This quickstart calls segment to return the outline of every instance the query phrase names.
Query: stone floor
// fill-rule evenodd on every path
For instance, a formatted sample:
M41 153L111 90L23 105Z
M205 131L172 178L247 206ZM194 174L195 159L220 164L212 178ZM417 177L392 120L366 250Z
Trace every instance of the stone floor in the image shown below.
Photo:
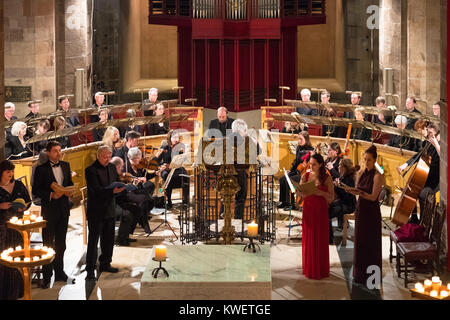
M365 299L378 299L393 300L412 299L408 290L403 287L403 280L396 276L394 263L389 263L389 239L387 231L383 230L383 282L381 291L371 292L352 284L352 278L353 242L349 239L346 246L341 246L341 233L335 230L335 245L330 245L330 276L319 281L308 279L301 274L301 241L299 237L301 230L299 226L292 228L289 237L286 216L288 212L280 211L277 223L276 239L271 247L272 299L277 300L319 299L334 300ZM182 244L169 229L160 228L147 239L142 229L138 228L133 236L138 240L129 247L115 246L112 265L119 268L120 272L116 274L103 273L97 282L86 280L85 263L85 256L86 248L82 242L82 218L81 207L72 210L70 218L65 259L65 270L69 277L75 280L75 284L51 283L51 287L45 290L38 288L37 283L33 283L32 296L34 300L119 300L140 299L140 280L147 264L150 260L150 255L153 245L164 244L169 246ZM168 213L167 219L179 236L179 226L176 214ZM152 217L150 223L153 230L164 219L164 215L157 215ZM389 218L389 208L383 207L383 218ZM430 276L426 274L417 274L416 278L422 280ZM441 276L445 284L450 278L449 273ZM349 234L353 233L353 221L351 221Z

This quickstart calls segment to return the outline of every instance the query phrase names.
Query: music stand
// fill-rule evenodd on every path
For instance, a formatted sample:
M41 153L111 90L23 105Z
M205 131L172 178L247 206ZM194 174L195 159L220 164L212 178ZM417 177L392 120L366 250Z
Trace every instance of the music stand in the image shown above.
M288 238L290 238L290 232L292 228L296 226L300 226L301 224L299 223L295 225L292 225L292 221L297 218L296 217L292 218L292 209L293 205L291 202L291 196L289 196L289 222L288 229L289 227L288 234ZM287 173L287 172L284 168L284 174L286 178L287 182L289 186L290 192L293 194L295 194L295 188Z
M162 188L164 192L164 204L165 202L164 209L164 219L155 229L150 232L153 233L162 226L167 227L170 229L178 241L178 237L168 221L167 220L167 196L166 191L167 187L171 180L175 169L171 169L171 170Z

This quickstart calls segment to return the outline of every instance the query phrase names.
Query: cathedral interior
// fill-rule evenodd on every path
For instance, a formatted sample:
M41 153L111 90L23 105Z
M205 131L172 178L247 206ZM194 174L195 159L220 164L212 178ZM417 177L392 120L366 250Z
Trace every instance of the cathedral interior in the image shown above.
M25 297L19 295L16 299L51 300L226 300L319 300L408 300L425 299L418 292L424 280L439 277L443 286L450 282L450 265L448 229L448 157L447 60L448 4L445 0L50 0L0 0L0 107L5 116L2 121L0 155L14 164L14 178L22 181L33 200L27 210L41 217L45 205L34 201L33 178L41 155L33 148L57 137L56 118L61 118L60 102L68 99L80 122L61 136L71 144L61 151L62 160L70 164L74 186L65 244L64 270L68 277L64 283L53 277L46 287L42 285L43 267L28 268L29 279L25 281ZM98 273L96 281L86 278L89 215L87 168L95 161L101 141L96 135L109 126L161 124L167 120L171 130L183 129L182 141L193 150L204 141L208 127L219 115L221 106L227 108L227 118L243 120L247 127L265 135L268 157L278 168L270 175L259 168L246 174L243 217L236 217L235 193L222 186L222 177L231 177L225 184L241 179L221 168L185 166L188 196L184 196L185 181L175 188L168 207L165 175L154 178L154 207L148 214L149 233L140 222L125 244L115 242L111 264L120 271ZM325 145L324 158L336 141L344 156L363 168L368 148L375 145L378 152L377 165L385 182L386 192L377 197L381 214L381 282L368 287L354 282L358 214L349 212L339 219L330 219L329 230L335 239L325 239L329 252L329 275L319 280L306 276L304 262L305 221L303 207L283 202L289 209L275 203L292 190L290 180L284 191L281 180L296 159L297 140L307 128L312 147ZM416 203L416 197L405 222L392 224L408 189L413 190L410 174L401 175L397 169L422 150L407 147L415 141L429 141L412 128L401 128L402 119L412 115L407 102L412 100L419 119L438 136L439 161L432 206L433 219L425 242L430 248L420 260L408 252L393 235L395 230L405 224ZM27 146L34 146L28 156L15 158L8 144L9 135L14 134L14 120L5 117L13 102L14 116L31 127L41 119L48 120L47 133L31 132ZM167 132L154 134L141 130L139 139L143 157L161 146ZM163 120L151 120L143 109L150 100L151 88L157 88L157 102L164 106ZM93 126L92 104L95 110L98 93L105 98L104 105L109 111L108 125ZM165 245L169 259L162 264L164 268L156 278L149 273L159 265L152 259L160 245ZM31 245L43 245L41 227L31 230ZM377 122L381 100L393 123ZM252 219L259 224L257 239L249 236ZM286 123L296 123L302 128L297 132L283 130ZM324 93L328 95L334 114L320 100ZM39 115L28 117L32 104L39 104ZM362 113L362 118L350 118L345 115L349 110ZM122 217L116 217L115 232L117 236ZM331 128L342 128L342 135L333 135ZM361 130L369 130L369 138L360 138ZM245 245L255 248L257 253L247 253ZM420 218L423 225L424 211L420 202ZM399 142L392 138L395 134L408 142ZM0 242L0 252L11 247ZM167 202L157 207L156 199ZM318 112L302 113L311 108Z

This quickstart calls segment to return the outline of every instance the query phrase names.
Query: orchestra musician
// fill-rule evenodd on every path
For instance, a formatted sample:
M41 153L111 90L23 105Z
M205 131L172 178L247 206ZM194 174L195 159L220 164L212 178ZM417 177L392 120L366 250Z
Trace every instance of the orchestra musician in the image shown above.
M66 118L65 118L62 116L57 116L54 120L53 124L55 131L56 132L60 131L66 128ZM63 149L71 147L69 136L64 136L54 139L59 142L61 146L61 149Z
M221 137L217 137L218 138L225 138L227 133L227 130L231 130L234 119L228 117L228 112L227 108L223 107L219 107L217 111L217 118L210 121L209 125L208 130L205 134L206 136L211 137L216 137L214 133L212 129L219 130L221 134Z
M392 135L390 140L387 145L393 147L400 148L408 150L414 150L415 146L414 141L415 139L403 136L396 135ZM397 115L394 122L395 122L397 128L404 130L407 128L408 119L404 116L401 115Z
M132 192L124 190L116 196L116 200L117 204L116 209L116 217L120 217L120 224L118 232L117 243L121 246L129 246L131 242L136 242L136 239L130 238L129 235L133 234L137 223L139 222L148 236L152 233L149 225L148 218L144 215L143 210L139 202L135 202L130 199L129 194ZM118 175L123 176L122 170L124 165L123 160L119 157L113 157L110 162L115 165Z
M158 89L156 88L151 88L148 92L148 99L144 100L143 103L151 106L147 106L146 109L149 109L150 107L150 110L144 110L144 116L153 116L154 113L153 108L154 108L156 104L160 103L160 101L158 101Z
M296 157L288 173L289 178L299 183L300 179L300 172L297 171L299 165L303 163L308 161L307 157L308 153L311 153L314 149L311 144L309 134L305 131L303 131L298 134L298 139L296 151ZM286 212L290 209L289 203L292 205L295 203L294 195L290 192L288 183L286 178L284 175L279 179L280 184L279 203L278 208L283 208ZM289 193L291 194L289 202Z
M52 263L43 266L43 279L42 288L48 288L50 284L50 280L54 270L55 274L55 281L67 282L68 277L64 271L64 254L66 247L66 237L71 206L72 208L72 203L67 194L59 194L52 189L51 185L55 182L61 187L73 186L72 177L69 163L61 160L61 145L56 141L49 141L46 147L49 161L41 165L36 167L32 188L34 194L41 199L42 215L47 222L46 227L42 229L43 244L48 247L55 248L55 258Z
M119 149L123 146L124 142L120 138L119 130L115 127L109 125L106 129L102 139L103 144L107 145L113 150L113 154L116 154Z
M406 99L405 107L406 105L406 110L409 112L414 112L420 114L422 113L416 109L416 99L413 97L411 96ZM408 121L405 129L414 130L414 126L416 122L419 119L413 118L408 118Z
M142 152L138 147L134 147L129 149L127 154L128 160L130 165L127 167L125 172L130 174L135 180L138 190L132 191L129 193L128 198L134 202L139 204L143 210L146 218L148 219L148 215L153 208L154 204L152 196L155 188L155 186L150 180L157 175L154 173L149 173L145 168L139 167L142 159Z
M98 141L102 141L104 135L106 130L106 128L94 128L92 131L94 142ZM109 113L108 108L103 108L99 109L99 122L104 124L105 123L108 121Z
M334 180L340 177L339 169L339 166L341 161L341 157L340 157L342 153L339 143L335 142L334 142L329 145L327 154L327 158L325 162L325 166L328 171L333 179Z
M41 119L36 125L36 127L34 131L34 135L40 135L46 133L50 128L50 124L49 120L45 119ZM30 148L33 152L34 155L39 154L40 151L46 148L47 142L46 140L42 140L31 144Z
M149 136L156 135L167 134L169 131L169 123L166 119L166 121L158 123L151 123L147 125L146 129ZM163 104L159 102L156 106L155 112L154 116L160 116L164 114L165 113L165 109Z
M32 156L32 153L26 143L27 137L26 139L27 128L27 124L21 121L16 121L13 125L11 129L11 136L9 139L7 148L5 145L5 150L9 152L5 155L7 159L11 158L12 159L20 159Z
M170 172L169 166L173 156L183 153L187 150L187 146L180 142L180 138L179 133L173 130L170 130L154 158L158 162L160 167L156 174L166 181L167 178ZM174 169L173 175L166 189L167 204L167 208L171 210L172 206L171 196L173 188L182 188L182 193L183 203L189 203L189 184L182 184L182 179L181 174L186 175L187 173L184 167Z
M398 167L397 170L401 175L409 167L410 167L419 161L423 151L429 159L431 159L429 167L430 168L424 188L420 191L419 198L420 210L422 211L424 207L426 197L431 193L435 193L439 190L440 176L440 146L439 142L440 138L440 128L434 123L430 123L426 129L426 134L427 140L422 142L422 149L405 163ZM417 210L415 209L409 221L413 223L418 223Z
M130 165L128 158L128 152L130 148L137 147L139 144L139 139L141 136L141 134L137 132L133 131L128 131L126 135L125 136L125 145L118 149L113 152L113 155L116 156L120 157L124 162L125 167L124 165L123 171L127 173L127 169Z
M340 183L344 184L349 187L355 187L355 176L356 172L359 168L355 168L352 161L348 158L343 158L339 163L339 177L333 179L335 187L334 188L336 197L329 206L329 243L333 245L334 241L332 223L332 219L337 217L338 221L338 229L342 229L343 224L343 220L344 214L349 214L355 212L356 200L356 196L346 192L344 189L340 188Z
M355 128L353 137L357 140L367 141L371 141L372 136L372 132L370 129L363 127L359 128ZM355 108L354 113L356 120L360 121L364 121L365 120L365 116L364 109L362 108Z
M131 131L135 131L141 133L141 129L140 126L131 124L132 125L130 125L123 127L122 126L118 128L120 136L120 138L124 138L127 132ZM133 109L128 109L126 112L126 118L135 118L136 116L136 111Z
M315 115L318 113L314 113L318 110L314 110L308 107L298 107L300 108L296 108L296 112L303 115ZM301 97L301 100L304 102L310 102L311 92L309 89L305 88L306 89L302 89L300 93Z
M94 96L95 101L94 104L91 105L90 108L97 109L99 114L97 115L90 115L90 123L102 121L101 120L100 115L100 110L104 108L106 108L104 104L104 102L105 96L101 93L103 92L97 92ZM108 114L107 120L111 120L112 119L112 115L110 114ZM99 140L93 140L96 141L100 141L101 139Z
M68 116L66 118L66 123L68 127L75 127L80 125L80 121L77 115L69 115L70 109L70 102L68 97L67 96L63 96L58 99L59 105L60 110L64 111Z
M377 118L375 119L375 123L379 123L378 124L391 126L392 124L392 120L393 120L391 116L385 116L383 112L379 112ZM375 103L376 103L376 107L381 110L387 110L386 104L386 100L383 97L379 96L381 97L377 97Z
M5 121L10 121L17 120L17 118L18 117L14 116L15 110L15 105L11 102L6 102L4 106L4 113Z
M116 205L115 196L125 190L125 187L111 189L110 186L113 182L119 181L119 177L115 166L110 163L112 156L112 151L110 147L103 145L97 149L97 160L91 165L85 169L85 176L88 195L86 216L87 216L89 231L86 258L86 267L87 275L86 279L95 281L96 277L95 273L97 260L98 244L100 239L101 254L99 258L100 265L99 272L106 272L117 273L119 269L111 266L114 243L115 231L115 209Z
M39 103L35 101L29 101L27 104L28 107L30 111L25 117L25 119L29 119L39 117Z
M299 134L302 130L300 124L296 122L292 122L286 121L284 126L281 132L284 133Z
M439 101L434 104L433 105L432 107L433 115L439 118L440 118L440 112L442 103L443 102Z
M331 95L327 90L325 90L321 92L321 104L327 108L327 110L321 110L322 116L335 117L337 116L337 111L333 108L326 106L330 103L330 99ZM334 127L333 130L329 132L330 137L338 137L340 128L338 127ZM329 128L327 125L323 125L322 128L322 135L327 137Z

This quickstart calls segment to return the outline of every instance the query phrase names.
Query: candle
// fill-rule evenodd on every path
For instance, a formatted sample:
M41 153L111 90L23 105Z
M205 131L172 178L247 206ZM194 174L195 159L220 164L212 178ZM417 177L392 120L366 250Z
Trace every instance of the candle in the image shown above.
M447 292L449 291L443 290L440 292L440 296L444 298L448 297L449 293Z
M36 218L36 222L40 222L43 221L43 217L41 216L40 216Z
M22 225L23 223L23 221L19 219L16 223L17 224Z
M258 225L254 222L253 222L248 225L248 236L251 237L256 237L258 233Z
M420 283L416 283L415 285L415 289L418 290L420 289L418 288L423 288L423 285Z
M162 245L159 245L155 246L155 258L158 260L165 260L166 258L166 247Z
M8 255L7 260L8 262L12 262L13 260L13 258L9 256Z
M450 283L447 284L447 289L450 290Z
M424 287L419 287L421 288L417 288L417 290L418 292L423 294L425 291Z
M424 281L424 285L427 287L432 285L432 284L431 280L427 279Z
M25 225L30 224L30 220L24 220L24 223Z
M25 257L24 260L24 262L30 262L30 258L29 257Z
M41 247L40 246L36 246L35 249L36 250L41 250Z
M33 222L34 219L35 221L37 217L35 216L37 215L31 215L30 217Z
M14 249L17 251L23 250L22 249L22 247L20 246L18 246Z
M438 276L433 276L432 278L432 282L436 283L439 282L440 282L440 277Z
M21 261L20 257L16 257L15 259L14 257L14 262L20 262Z
M30 215L30 211L26 210L28 211L24 211L24 216L26 216Z
M7 251L9 253L13 252L15 250L12 248L8 248Z
M33 259L33 261L39 261L39 257L38 256L34 256Z
M19 218L15 216L11 218L10 221L12 223L16 223L18 219Z
M437 297L438 296L438 292L436 290L432 290L430 293L430 296L433 297Z

